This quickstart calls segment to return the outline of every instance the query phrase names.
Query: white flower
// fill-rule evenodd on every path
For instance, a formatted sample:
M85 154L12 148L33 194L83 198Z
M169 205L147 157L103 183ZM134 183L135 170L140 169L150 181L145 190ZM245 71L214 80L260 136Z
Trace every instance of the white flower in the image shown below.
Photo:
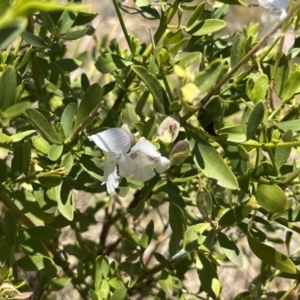
M151 142L147 140L139 140L136 145L133 146L129 154L130 158L131 158L135 166L135 171L134 169L133 174L138 181L144 182L149 180L156 175L154 171L153 166L157 172L161 173L168 169L170 165L170 161L166 158L161 156L161 154L157 151L155 146ZM131 160L127 158L128 166L132 166L132 162L128 162Z
M119 177L117 174L117 163L122 165L126 160L125 153L128 152L131 146L131 136L127 132L122 129L118 128L112 128L90 136L88 138L94 142L103 152L105 156L103 184L106 184L108 193L112 193L119 185ZM119 174L122 176L129 171L131 172L131 168L127 168Z
M284 19L285 18L287 14L286 10L289 4L289 0L258 0L260 6L271 9L271 14L274 15L279 15L280 13L280 20Z

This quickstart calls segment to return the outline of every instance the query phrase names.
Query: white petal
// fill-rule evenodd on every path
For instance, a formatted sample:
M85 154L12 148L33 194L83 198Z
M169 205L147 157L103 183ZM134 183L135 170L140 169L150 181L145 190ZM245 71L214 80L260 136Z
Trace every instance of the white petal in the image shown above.
M131 153L136 153L134 152L140 151L147 155L151 157L158 157L162 155L156 150L156 148L150 141L146 140L139 140L136 145L133 146L131 150Z
M273 6L278 9L280 10L284 10L283 9L285 10L288 6L289 4L289 0L273 0L272 3L273 1Z
M151 166L147 166L147 167L140 168L136 168L134 175L136 179L142 182L145 182L149 180L153 177L155 176L155 172L153 170Z
M156 158L154 162L154 166L156 170L158 173L162 173L168 169L170 165L170 160L166 158L161 156L162 157Z
M117 163L119 167L119 175L123 177L126 177L133 174L136 168L135 162L133 160L129 155L119 155L121 156L117 159Z
M115 153L108 152L104 152L106 159L104 163L103 162L104 169L103 184L107 183L106 184L107 189L108 193L111 193L115 191L115 190L119 185L119 178L117 174L116 157Z
M286 18L287 14L287 11L285 9L281 9L281 14L279 19L282 20L285 18Z
M90 140L94 141L97 146L102 150L108 152L112 152L120 154L121 153L125 153L130 149L131 145L131 138L128 133L127 133L123 130L119 128L111 128L96 134L92 135L88 137Z

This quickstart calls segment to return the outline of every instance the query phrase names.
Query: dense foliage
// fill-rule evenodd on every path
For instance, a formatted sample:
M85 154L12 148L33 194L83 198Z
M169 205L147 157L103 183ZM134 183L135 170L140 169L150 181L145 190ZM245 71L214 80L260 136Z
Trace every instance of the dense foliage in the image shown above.
M258 24L245 25L242 31L227 34L225 16L233 5L244 6L245 12L254 8L238 0L203 1L177 0L135 0L131 7L112 0L127 46L121 46L117 38L96 36L91 23L97 16L87 5L71 0L67 4L57 1L27 0L0 0L0 146L0 299L55 299L55 293L65 287L77 291L82 299L229 299L298 299L299 272L297 267L300 258L297 246L300 216L299 192L300 182L299 138L300 42L298 35L300 13L298 1L259 1L273 13L273 27L267 32ZM261 266L244 291L228 286L236 295L227 292L220 278L221 270L229 266L240 269L252 254L259 258ZM156 31L149 31L150 43L146 45L136 37L129 34L123 19L124 15L138 14L148 22L158 24ZM77 52L74 43L94 34L94 46L82 52ZM91 239L83 233L100 221L100 235ZM277 291L268 288L276 277L283 278L285 289ZM191 280L200 288L191 290ZM91 204L75 208L86 201Z

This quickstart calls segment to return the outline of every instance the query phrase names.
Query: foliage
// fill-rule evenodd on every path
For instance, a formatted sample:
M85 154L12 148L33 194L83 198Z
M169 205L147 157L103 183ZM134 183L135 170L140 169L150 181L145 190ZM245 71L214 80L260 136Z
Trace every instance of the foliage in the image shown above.
M246 290L236 295L234 299L259 299L263 298L290 299L298 294L299 274L299 255L290 241L299 237L300 229L295 222L300 221L299 187L300 165L298 155L300 119L297 98L300 92L299 37L299 3L290 3L286 19L278 20L269 32L261 37L261 24L245 25L242 32L226 33L225 16L232 5L244 5L246 10L254 9L237 0L210 1L197 3L187 0L162 0L158 1L136 0L133 9L113 0L113 4L127 44L126 49L121 47L117 39L97 41L93 49L82 53L71 51L73 41L94 35L95 29L89 24L98 14L87 12L89 8L78 1L64 5L53 1L19 0L1 0L0 7L0 198L1 203L0 246L0 299L53 299L55 292L71 285L83 299L130 299L134 297L160 299L225 299L219 274L227 265L241 267L252 252L261 262L261 268ZM115 193L106 194L103 159L108 158L88 137L108 128L118 128L126 124L135 139L144 137L155 145L161 154L146 159L153 160L169 157L171 167L148 180L127 176L121 178ZM139 14L148 22L157 21L159 25L147 46L136 37L129 35L121 13L126 14ZM99 240L88 239L83 233L97 222L99 212L102 217ZM200 287L198 292L191 292L186 278L191 269L196 269ZM284 277L289 287L284 291L269 291L268 287L275 277ZM81 210L76 209L78 200L96 196L97 202ZM61 242L68 227L75 238L66 244ZM91 73L85 64L88 54L94 62ZM297 36L291 43L288 28ZM279 28L282 33L273 37ZM294 45L287 49L287 41ZM133 160L138 151L130 155ZM69 257L77 258L74 264ZM96 72L98 78L89 75Z

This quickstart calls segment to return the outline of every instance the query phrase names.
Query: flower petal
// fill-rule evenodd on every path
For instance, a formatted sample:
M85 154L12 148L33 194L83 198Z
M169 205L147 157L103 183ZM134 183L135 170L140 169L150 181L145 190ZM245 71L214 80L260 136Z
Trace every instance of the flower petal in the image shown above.
M115 153L109 152L104 152L106 159L104 163L103 162L104 169L104 173L103 180L102 184L106 184L108 194L109 193L111 193L115 191L115 190L119 185L119 178L117 174L116 157Z
M117 162L119 169L119 175L123 177L126 177L134 173L135 169L136 169L136 165L132 158L128 155L123 155L121 154L117 160Z
M148 166L141 168L135 168L137 169L133 173L136 179L142 182L145 182L149 180L153 177L155 176L155 172L153 171L152 166L148 165Z
M161 156L161 155L156 149L156 148L150 141L146 140L139 140L132 148L130 153L134 153L138 151L140 151L149 156L154 158L157 157Z
M112 128L105 130L96 134L87 137L91 140L102 150L108 152L113 152L118 154L125 153L130 149L131 145L131 138L128 133L123 130L119 128Z
M163 156L160 157L156 159L155 158L154 164L153 164L155 168L158 173L162 173L168 169L170 165L170 160L165 157L161 157Z

